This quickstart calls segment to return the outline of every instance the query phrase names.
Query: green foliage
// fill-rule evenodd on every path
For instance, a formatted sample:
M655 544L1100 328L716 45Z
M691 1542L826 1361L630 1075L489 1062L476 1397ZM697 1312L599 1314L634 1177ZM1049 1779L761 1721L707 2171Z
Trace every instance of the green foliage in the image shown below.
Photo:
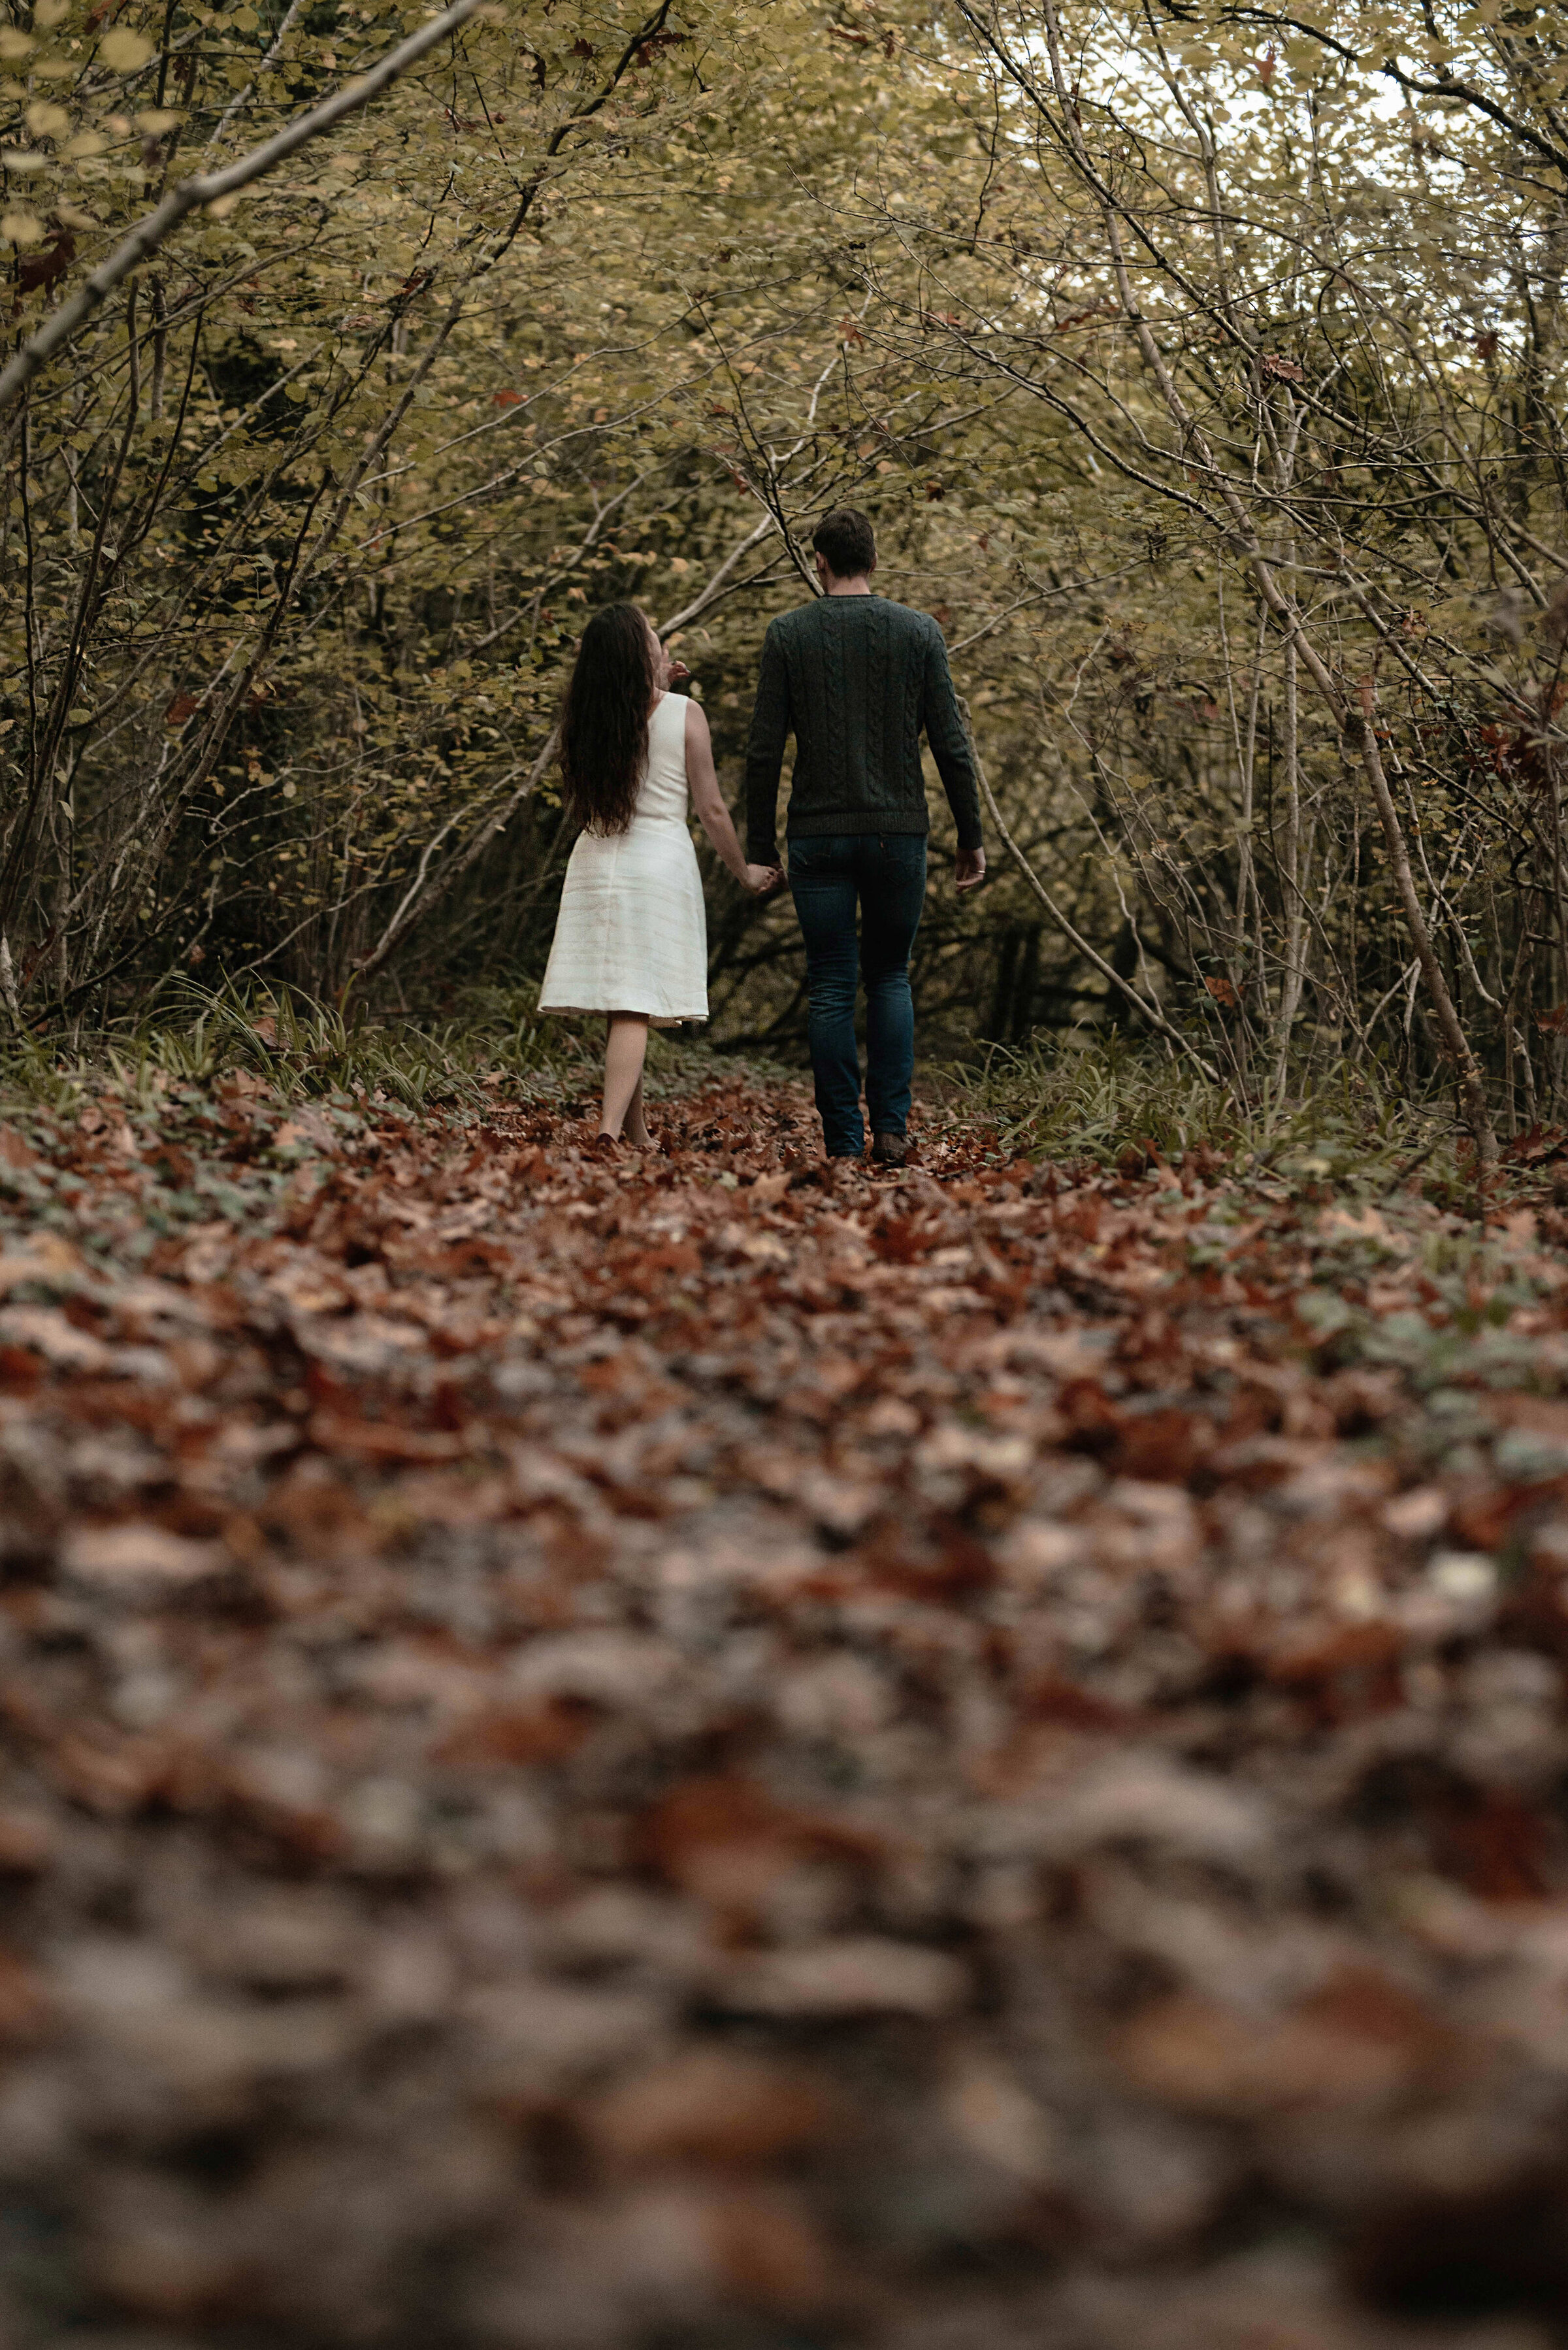
M951 1073L956 1099L950 1116L961 1120L985 1118L995 1122L999 1149L1066 1161L1087 1158L1113 1165L1126 1153L1171 1159L1205 1145L1229 1152L1242 1141L1245 1125L1226 1088L1204 1085L1186 1064L1139 1046L1114 1029L1101 1038L1079 1031L1049 1045L992 1047L977 1069Z
M559 1094L574 1058L561 1036L538 1023L518 996L499 991L436 1027L410 1019L347 1021L339 1012L289 988L205 990L189 982L174 982L146 1006L67 1055L53 1056L28 1038L0 1066L0 1087L58 1109L107 1086L123 1099L150 1103L171 1085L207 1087L239 1071L251 1074L282 1102L327 1099L395 1102L417 1110L438 1106L473 1108Z
M1306 1194L1327 1185L1339 1193L1376 1195L1418 1167L1428 1180L1457 1178L1449 1107L1440 1097L1419 1104L1367 1082L1343 1065L1310 1090L1249 1106L1226 1086L1205 1084L1184 1060L1113 1030L1102 1035L1083 1032L1026 1047L993 1047L978 1066L946 1072L953 1121L993 1121L1000 1149L1064 1163L1088 1159L1106 1166L1222 1160L1233 1170L1250 1170Z

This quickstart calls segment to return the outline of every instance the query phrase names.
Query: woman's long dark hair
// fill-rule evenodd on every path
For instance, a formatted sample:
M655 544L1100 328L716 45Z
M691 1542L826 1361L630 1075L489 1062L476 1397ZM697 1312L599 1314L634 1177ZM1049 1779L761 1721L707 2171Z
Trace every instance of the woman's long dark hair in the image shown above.
M649 718L657 683L649 627L636 606L621 602L600 610L586 626L564 702L560 726L560 754L568 815L585 828L598 834L621 834L630 826L647 751Z

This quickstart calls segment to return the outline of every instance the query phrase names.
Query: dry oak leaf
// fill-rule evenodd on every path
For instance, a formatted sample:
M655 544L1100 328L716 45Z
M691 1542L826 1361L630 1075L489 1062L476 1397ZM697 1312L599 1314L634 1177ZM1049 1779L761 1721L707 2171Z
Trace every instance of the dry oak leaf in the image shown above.
M242 2304L247 2296L244 2264L209 2200L182 2183L139 2170L96 2186L93 2223L87 2251L87 2272L94 2287L117 2309L166 2323L199 2321Z
M0 1947L0 2044L24 2043L38 2037L49 2021L49 2002L42 1981L25 1960Z
M715 2048L689 2050L620 2084L590 2104L582 2117L588 2134L608 2157L637 2166L692 2160L731 2168L759 2164L820 2141L831 2127L835 2111L824 2091L805 2074L763 2060Z
M960 2062L945 2086L941 2100L944 2117L964 2145L998 2168L1033 2185L1044 2187L1057 2180L1062 2169L1062 2135L1054 2118L1004 2070L977 2054Z
M575 2088L659 2046L664 2036L665 2012L659 2001L641 1993L586 1990L530 1977L477 1986L465 1998L461 2010L475 2038L479 2058L474 2075L483 2093L500 2105L529 2107L535 2100Z
M223 1569L227 1555L222 1544L181 1537L151 1522L129 1521L115 1524L83 1526L67 1537L60 1549L60 1569L73 1579L103 1590L122 1589L139 1585L159 1589L194 1584Z
M473 1770L557 1761L576 1751L594 1725L593 1709L580 1700L551 1700L540 1704L489 1710L452 1730L431 1749L431 1759L449 1767Z
M307 1103L293 1109L289 1118L275 1133L273 1142L275 1149L286 1141L307 1140L326 1150L336 1150L339 1139L329 1118L321 1110Z
M1299 2107L1352 2106L1380 2109L1454 2061L1457 2039L1410 1991L1371 1967L1346 1963L1282 2018L1250 2016L1190 1993L1179 1993L1145 2010L1119 2036L1116 2052L1124 2069L1139 2088L1180 2109L1219 2116L1240 2117Z
M0 1338L39 1355L55 1368L92 1374L111 1368L114 1352L103 1341L76 1327L59 1309L33 1306L13 1306L0 1313Z
M0 1811L0 1876L23 1877L35 1875L46 1866L54 1854L55 1837L51 1823L42 1815L18 1810Z
M752 1957L727 1970L715 1986L716 2003L731 2012L778 2017L887 2014L899 2013L932 2019L956 2012L967 2003L971 1990L968 1971L959 1960L933 1949L867 1936L840 1938Z
M1054 1858L1067 1858L1106 1844L1129 1843L1168 1846L1191 1858L1241 1869L1268 1858L1272 1833L1271 1818L1260 1800L1211 1774L1185 1770L1152 1754L1131 1754L1090 1772L1036 1816L1036 1850Z
M717 2268L731 2294L744 2304L784 2314L805 2314L821 2306L833 2290L831 2272L826 2248L794 2198L777 2189L723 2197L713 2201L706 2216L706 2230Z
M136 1814L163 1786L170 1759L165 1745L155 1739L111 1738L100 1731L93 1736L65 1733L39 1757L48 1774L74 1802L99 1817L113 1819Z
M740 1776L714 1776L686 1781L673 1789L646 1815L641 1830L642 1849L668 1881L717 1908L744 1912L763 1897L774 1880L805 1858L828 1856L865 1863L881 1856L880 1841L852 1825L790 1810L777 1804L766 1790Z
M451 1432L412 1430L389 1423L353 1419L323 1410L313 1415L310 1424L311 1441L323 1452L348 1454L374 1461L419 1463L444 1462L461 1458L468 1448L467 1439Z
M0 1256L0 1291L7 1291L28 1283L40 1283L55 1288L78 1286L83 1263L79 1252L55 1233L45 1232L34 1236L24 1249L6 1249Z
M106 2007L92 2018L96 2036L137 2066L149 2085L156 2085L199 2124L236 2121L251 2112L265 2083L295 2079L325 2070L344 2059L354 2044L354 2025L345 2002L318 1999L257 2006L188 1997L179 2002Z

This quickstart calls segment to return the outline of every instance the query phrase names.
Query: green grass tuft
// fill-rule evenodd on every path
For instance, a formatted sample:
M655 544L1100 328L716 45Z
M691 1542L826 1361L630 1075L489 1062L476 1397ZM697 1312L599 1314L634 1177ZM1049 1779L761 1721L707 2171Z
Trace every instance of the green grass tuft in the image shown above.
M206 1084L244 1069L256 1076L285 1103L333 1095L379 1099L416 1110L440 1106L480 1107L498 1097L548 1096L563 1090L576 1064L576 1047L553 1023L542 1021L523 994L492 991L442 1023L349 1016L290 987L208 989L185 978L167 984L145 1008L66 1051L36 1037L23 1037L0 1057L0 1092L58 1111L108 1084L129 1101L151 1100L171 1084Z
M1241 1170L1271 1170L1291 1181L1384 1185L1417 1160L1429 1180L1459 1181L1458 1134L1450 1104L1441 1097L1414 1102L1380 1086L1375 1075L1344 1066L1317 1080L1309 1090L1255 1104L1241 1103L1228 1087L1208 1084L1185 1062L1114 1031L1086 1038L1075 1033L1021 1047L993 1046L981 1064L948 1071L947 1115L992 1122L1001 1149L1055 1161L1086 1159L1112 1166L1130 1154L1173 1162L1207 1150Z

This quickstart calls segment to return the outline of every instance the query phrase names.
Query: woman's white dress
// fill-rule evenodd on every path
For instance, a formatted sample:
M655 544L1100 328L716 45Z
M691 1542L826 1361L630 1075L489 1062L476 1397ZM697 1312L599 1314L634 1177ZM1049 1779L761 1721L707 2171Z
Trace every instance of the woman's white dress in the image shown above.
M689 833L685 741L687 696L666 692L650 713L646 763L629 828L618 836L581 833L571 853L540 1003L541 1012L622 1012L647 1013L655 1023L707 1017L705 908L696 853Z

